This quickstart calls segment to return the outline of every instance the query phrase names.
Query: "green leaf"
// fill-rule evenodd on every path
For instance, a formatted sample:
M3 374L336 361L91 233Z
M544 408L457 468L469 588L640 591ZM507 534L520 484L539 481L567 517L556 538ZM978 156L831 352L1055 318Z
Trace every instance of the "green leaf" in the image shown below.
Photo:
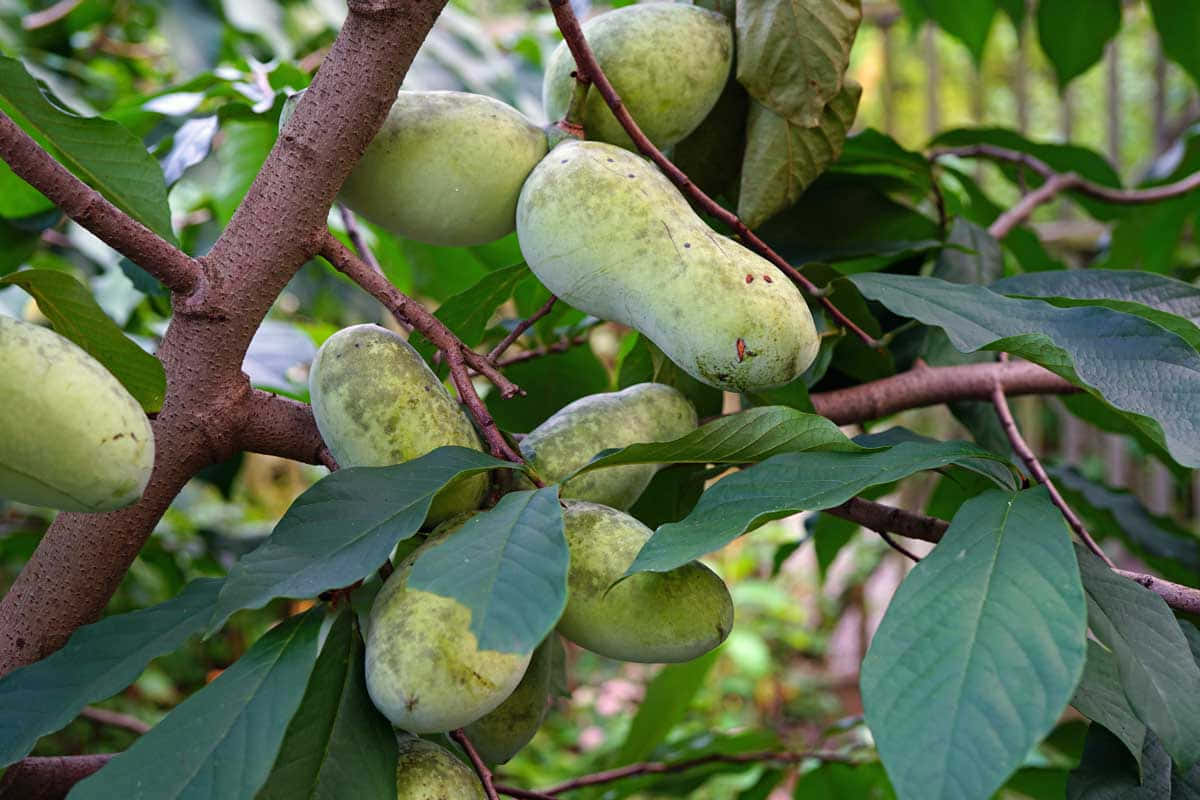
M947 33L957 39L967 47L977 65L981 64L991 25L997 9L996 0L917 0L927 16Z
M1086 72L1102 58L1106 45L1120 30L1122 19L1120 0L1091 0L1084 14L1075 0L1039 0L1036 14L1039 44L1054 68L1061 91L1076 77Z
M274 145L277 135L276 122L256 118L245 120L231 120L222 126L220 144L216 150L217 176L213 191L214 208L219 224L227 224L242 201Z
M264 543L240 559L231 569L209 623L209 633L217 631L231 614L243 608L259 608L276 597L311 598L326 590L348 586L370 574L386 560L396 543L414 535L424 521L434 495L455 478L501 468L516 469L518 465L463 447L441 447L424 456L396 466L344 468L320 480L296 499Z
M33 296L42 312L50 321L56 331L85 350L114 375L147 412L155 412L161 409L166 389L165 371L157 358L141 349L107 316L84 286L67 273L54 270L35 269L12 273L0 279L0 286L17 285Z
M618 388L623 389L641 383L651 382L664 384L677 389L688 398L701 418L721 414L723 402L723 392L700 382L673 363L656 345L643 335L637 333L635 343L620 361L618 377Z
M843 87L843 77L849 65L850 50L862 17L861 0L809 0L799 3L782 0L742 0L736 4L737 78L754 98L778 115L806 128L818 125L825 107Z
M828 169L832 173L848 174L892 178L912 188L918 198L925 198L932 189L933 177L929 160L921 153L905 149L890 136L871 128L867 128L846 138L841 157Z
M1170 609L1160 597L1131 580L1115 573L1094 555L1079 547L1078 557L1088 600L1089 624L1094 634L1113 654L1125 693L1133 710L1185 770L1200 761L1200 668L1192 657L1188 642Z
M553 628L566 605L568 558L557 485L534 491L519 491L506 494L495 508L471 517L459 530L425 550L417 558L408 579L408 587L455 599L471 611L470 628L482 650L529 654Z
M523 263L507 268L487 273L472 287L450 298L438 307L435 315L468 346L475 347L483 341L488 321L499 306L511 297L517 284L529 276L530 272ZM427 361L437 350L425 337L418 334L413 337L412 343Z
M874 485L890 483L922 470L937 469L969 458L998 459L975 444L963 442L915 442L903 442L886 450L861 453L837 452L784 453L723 478L705 492L691 514L680 522L661 526L645 544L626 574L648 571L668 571L718 549L745 532L766 522L804 510L819 510L836 506Z
M1122 686L1116 661L1112 654L1096 641L1089 640L1087 659L1082 677L1070 704L1092 721L1101 724L1121 740L1138 763L1140 770L1146 727L1137 716L1129 703Z
M27 755L41 736L62 729L89 703L108 698L132 683L154 657L176 650L193 634L203 630L223 581L204 578L190 582L176 598L152 607L106 618L78 629L61 649L42 660L9 673L0 680L0 764L7 765Z
M814 125L801 125L756 101L751 101L746 122L746 140L738 200L737 213L748 227L755 228L767 219L796 202L807 187L840 155L848 131L853 123L863 87L849 80L841 91L832 98Z
M1071 773L1068 783L1067 800L1183 800L1187 796L1173 794L1172 766L1170 757L1153 735L1147 735L1143 750L1138 760L1134 759L1119 738L1098 723L1089 726L1083 755L1079 767Z
M1200 354L1176 335L1139 317L1099 307L1058 308L1042 301L1008 298L981 287L956 285L932 278L896 275L870 274L850 278L864 295L879 302L897 314L943 328L958 351L969 352L981 349L1006 351L1046 367L1122 411L1151 437L1165 444L1174 459L1187 467L1200 465Z
M1182 67L1197 85L1200 85L1200 50L1196 46L1196 42L1200 40L1200 17L1196 13L1195 5L1189 0L1149 0L1155 26L1161 39L1162 46L1166 55Z
M1185 620L1180 619L1179 624L1181 629L1184 633L1195 660L1200 664L1200 628Z
M1003 252L997 240L988 233L987 229L962 217L956 217L951 225L946 242L950 246L941 252L935 265L933 276L953 283L968 284L989 284L1002 276L1004 271Z
M83 117L63 111L64 106L57 98L48 98L18 60L0 56L0 110L7 114L71 171L99 192L117 207L169 242L175 241L171 226L166 189L161 168L139 140L119 124L97 117ZM9 173L8 166L3 166L2 172Z
M860 764L825 763L801 775L795 783L792 796L798 800L892 800L895 796L882 765L877 762Z
M314 667L300 705L288 726L273 767L256 800L340 800L351 797L361 800L396 800L395 774L397 753L396 739L392 726L372 704L367 693L364 674L364 646L355 625L353 612L346 608L335 620Z
M679 521L691 512L702 493L706 479L710 477L706 466L691 464L678 464L658 470L647 487L628 512L652 530L662 524Z
M581 397L607 391L611 389L608 372L586 343L561 352L514 364L505 368L505 375L527 392L526 396L505 400L494 392L486 397L488 408L498 425L508 431L529 431L567 404Z
M1023 762L1031 749L1055 726L1082 672L1086 654L1086 604L1066 524L1043 487L1014 494L992 491L964 503L935 550L914 567L895 594L863 661L860 683L866 717L882 759L901 799L932 800L990 797Z
M234 800L253 797L271 770L288 724L301 701L317 655L323 610L319 607L285 621L265 634L239 659L211 683L187 699L125 751L115 756L103 769L76 785L70 794L71 800L111 800L115 798L153 798L157 800Z
M641 761L663 742L672 729L685 718L693 699L702 686L719 653L718 648L688 662L668 665L661 670L650 683L617 756L618 763L625 764Z

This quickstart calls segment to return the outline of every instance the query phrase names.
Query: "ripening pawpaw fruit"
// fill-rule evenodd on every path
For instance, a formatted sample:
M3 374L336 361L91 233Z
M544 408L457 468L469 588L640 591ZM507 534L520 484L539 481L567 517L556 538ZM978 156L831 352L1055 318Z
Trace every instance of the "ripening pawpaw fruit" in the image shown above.
M621 660L651 663L689 661L718 646L733 628L733 604L724 582L708 568L696 561L666 572L641 572L613 585L624 574L652 532L635 518L612 508L580 501L567 501L562 517L570 554L567 606L556 629L566 638L596 653Z
M75 343L48 329L0 315L0 498L75 512L104 512L128 505L140 499L152 472L155 448L152 427L141 406L106 368Z
M585 396L565 406L528 434L520 443L522 453L547 483L559 482L603 450L643 442L666 442L683 436L697 428L697 413L688 399L675 388L663 384L643 383L615 392ZM580 475L561 486L560 497L585 500L623 510L630 508L646 488L660 464L608 467Z
M442 733L468 725L492 711L513 693L528 668L532 654L508 653L478 649L476 636L470 630L471 610L453 599L406 586L415 558L453 533L465 519L434 536L401 563L379 591L372 606L366 640L365 670L368 692L375 706L398 728L414 733Z
M532 739L541 725L548 710L554 641L549 636L534 650L529 666L517 687L509 697L495 709L466 727L465 732L483 760L492 765L506 763Z
M452 445L480 449L479 437L463 411L413 347L398 335L376 325L365 324L346 328L329 337L320 347L310 369L309 382L312 410L322 436L340 467L392 465L415 459L441 446ZM426 521L432 524L460 512L471 511L481 504L489 482L486 475L470 475L451 482L435 496Z
M719 99L731 67L733 52L733 30L723 15L695 6L671 3L650 3L626 6L600 15L586 22L581 28L603 71L643 132L659 149L673 145L697 128ZM560 119L567 110L574 85L572 74L577 65L564 42L549 57L543 83L543 101L550 120ZM634 144L595 88L588 92L582 121L587 138L635 150Z
M382 127L342 186L339 198L355 212L400 236L431 244L460 246L485 244L513 231L516 201L523 181L547 151L547 134L513 107L488 96L452 91L400 91ZM281 128L300 97L294 94L281 117Z
M545 286L569 304L587 313L632 327L649 337L678 367L708 385L732 391L752 391L788 383L800 375L816 357L819 341L810 311L796 286L771 263L708 227L666 177L651 162L610 144L569 140L558 145L527 178L518 203L517 225L520 247L529 266Z
M485 794L478 778L472 769L444 748L432 742L413 736L401 733L398 737L398 757L396 773L396 800L485 800Z

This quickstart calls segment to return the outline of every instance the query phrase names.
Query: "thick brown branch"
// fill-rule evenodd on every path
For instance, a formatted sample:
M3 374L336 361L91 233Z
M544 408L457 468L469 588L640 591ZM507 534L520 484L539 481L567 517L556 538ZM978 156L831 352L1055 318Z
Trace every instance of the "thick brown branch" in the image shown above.
M89 755L58 757L29 757L9 767L0 780L0 800L63 800L74 785L103 767L111 757L111 753Z
M199 263L140 223L134 220L76 177L43 149L8 116L0 112L0 155L16 174L51 200L69 217L160 280L167 288L182 295L190 294L201 284L202 272Z
M482 784L486 797L490 800L498 800L497 791L494 785L492 773L474 747L466 733L461 729L456 729L449 734L465 751Z
M242 422L237 434L239 447L243 450L286 458L305 463L322 464L322 451L325 447L310 408L307 404L254 389L246 398L241 410Z
M748 245L790 277L805 291L818 300L839 323L851 331L869 347L877 348L883 345L851 320L810 280L785 260L745 225L737 215L724 208L700 189L647 138L631 115L602 69L583 33L569 0L548 0L559 28L574 59L581 78L590 81L603 98L641 153L652 160L669 179L702 210L726 224Z

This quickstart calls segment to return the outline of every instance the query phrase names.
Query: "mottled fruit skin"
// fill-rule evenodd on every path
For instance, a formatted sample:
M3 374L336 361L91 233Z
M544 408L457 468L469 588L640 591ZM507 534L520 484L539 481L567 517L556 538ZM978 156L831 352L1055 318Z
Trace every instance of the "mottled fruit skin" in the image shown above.
M480 441L468 418L412 346L399 336L379 326L364 324L343 329L327 339L318 351L310 370L309 384L312 409L322 437L340 467L395 465L420 457L441 446L452 445L480 449ZM487 475L472 475L452 482L435 496L426 521L432 524L457 513L476 509L487 491Z
M728 238L716 234L695 213L674 186L649 161L609 144L571 140L558 145L529 177L521 193L517 215L518 238L526 262L548 289L576 308L602 318L628 325L646 335L679 367L705 384L731 391L752 391L785 384L799 376L817 356L818 338L809 309L796 286L772 264Z
M565 406L528 434L520 445L523 454L547 483L558 482L591 460L597 453L609 448L620 448L636 443L670 441L681 437L697 428L697 413L685 396L672 386L644 382L616 392L587 396ZM661 465L648 464L607 467L580 475L561 486L560 497L585 500L624 510L636 502Z
M459 246L483 244L502 237L514 230L516 198L527 175L547 152L546 134L514 108L487 96L458 92L403 92L399 94L383 126L341 188L341 198L353 211L401 236L430 244Z
M77 512L107 512L130 504L140 499L152 472L155 448L152 428L141 406L111 373L80 347L51 330L0 315L0 499Z
M534 652L529 666L514 692L497 708L465 728L466 734L484 761L492 765L506 763L533 738L545 718L548 708L554 642L548 637Z
M581 27L604 72L636 122L651 141L661 149L677 143L699 126L719 98L731 68L733 49L732 27L721 14L695 6L669 3L653 3L628 6L599 15ZM568 108L574 81L571 74L577 67L565 43L559 45L548 61L543 84L543 101L550 121L561 119ZM633 150L637 149L597 90L592 88L586 100L583 121L586 137Z
M368 692L375 706L397 727L413 733L442 733L468 725L499 706L516 688L530 663L531 655L478 650L476 637L470 631L470 610L455 600L405 586L413 564L421 552L443 540L432 539L403 561L377 594L371 611L366 642L365 669Z
M479 780L472 768L435 743L402 733L398 737L399 754L396 773L396 800L485 800L486 796Z
M568 500L564 512L564 527L570 552L567 607L556 628L564 637L596 653L620 660L652 663L689 661L716 647L726 638L733 625L733 604L724 582L706 566L695 561L665 573L642 572L612 586L624 574L652 532L633 517L602 505Z

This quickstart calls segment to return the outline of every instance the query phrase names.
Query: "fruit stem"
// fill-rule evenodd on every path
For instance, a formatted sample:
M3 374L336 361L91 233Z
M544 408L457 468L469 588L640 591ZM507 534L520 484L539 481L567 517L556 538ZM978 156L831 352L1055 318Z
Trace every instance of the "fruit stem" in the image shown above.
M553 125L548 133L551 148L566 138L585 139L585 129L583 121L585 106L591 82L581 71L573 71L574 82L571 95L565 115Z

